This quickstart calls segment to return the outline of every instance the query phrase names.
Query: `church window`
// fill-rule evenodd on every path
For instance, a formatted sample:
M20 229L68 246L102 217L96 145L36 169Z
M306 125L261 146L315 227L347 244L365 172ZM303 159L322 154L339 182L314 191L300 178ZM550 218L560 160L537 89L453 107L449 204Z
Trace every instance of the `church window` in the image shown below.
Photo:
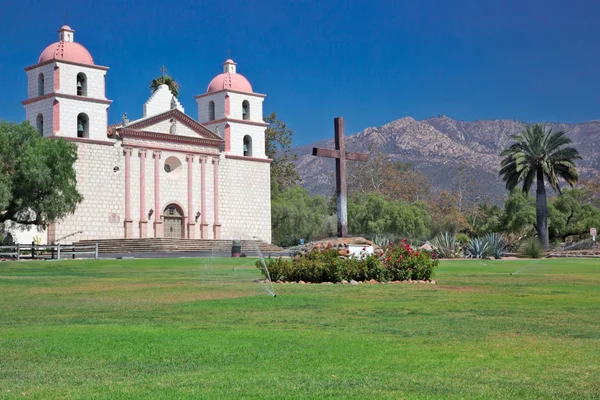
M43 73L40 73L38 76L38 95L40 96L44 95L44 86L45 82L44 81L44 77Z
M242 104L242 114L243 120L250 120L250 105L248 101L246 100L244 100Z
M214 101L210 101L208 107L208 120L211 121L215 120L215 105Z
M243 155L246 156L251 157L252 155L252 139L249 135L245 135L243 139Z
M164 166L164 170L168 175L171 178L178 178L181 174L182 168L182 164L180 160L176 157L174 156L169 156L165 161Z
M77 95L80 96L87 96L87 78L85 74L83 73L78 73L77 75L77 79L76 83L77 87Z
M43 116L41 113L37 115L36 122L36 128L40 135L43 136Z
M89 136L89 120L88 116L84 113L80 113L77 117L77 137L82 138L88 138Z

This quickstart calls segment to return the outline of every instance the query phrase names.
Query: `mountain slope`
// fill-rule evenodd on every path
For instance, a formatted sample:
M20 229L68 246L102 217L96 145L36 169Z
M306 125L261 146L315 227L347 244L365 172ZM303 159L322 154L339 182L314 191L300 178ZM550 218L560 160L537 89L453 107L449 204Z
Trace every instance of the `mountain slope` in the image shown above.
M511 136L520 132L523 126L522 122L511 120L485 120L469 122L455 120L446 116L441 116L418 121L410 117L402 118L377 128L371 127L353 135L346 136L346 143L348 151L365 151L370 148L390 155L393 160L412 163L415 169L428 176L436 190L461 190L464 196L471 199L482 198L498 201L506 195L503 183L498 176L500 165L500 152L512 141ZM305 146L292 148L292 152L298 155L297 168L302 180L302 185L314 194L331 195L335 187L334 160L311 156L312 147L334 148L333 138ZM571 138L583 157L577 164L583 177L600 170L600 120L575 124L554 124L554 130L564 130Z

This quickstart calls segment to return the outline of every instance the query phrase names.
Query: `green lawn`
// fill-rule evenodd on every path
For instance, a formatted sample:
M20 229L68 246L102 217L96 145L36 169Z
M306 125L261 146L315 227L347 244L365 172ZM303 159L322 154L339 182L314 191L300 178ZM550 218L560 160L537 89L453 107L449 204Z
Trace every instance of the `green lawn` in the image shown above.
M509 274L532 261L443 261L436 275L439 285L276 285L277 298L270 297L260 284L251 282L261 276L248 259L176 259L0 263L0 398L136 399L165 398L280 399L284 398L497 399L600 398L600 260L543 259L514 275Z

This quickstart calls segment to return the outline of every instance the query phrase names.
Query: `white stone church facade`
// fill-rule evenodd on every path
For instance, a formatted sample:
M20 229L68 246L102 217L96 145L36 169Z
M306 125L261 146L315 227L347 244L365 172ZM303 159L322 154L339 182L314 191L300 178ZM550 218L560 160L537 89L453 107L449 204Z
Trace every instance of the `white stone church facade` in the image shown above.
M66 25L59 30L59 41L48 46L42 53L37 63L25 69L28 80L28 95L25 101L26 119L48 140L62 138L76 143L78 148L76 167L78 191L85 197L74 214L50 225L47 230L47 242L54 242L68 235L68 240L161 237L207 239L260 239L271 243L270 160L265 155L265 128L262 108L265 95L254 92L248 80L236 71L236 63L228 59L224 64L224 71L211 81L206 92L195 97L198 109L198 120L185 114L182 106L166 85L161 85L144 104L141 118L129 121L125 115L121 124L108 126L108 110L111 103L105 92L108 67L96 65L86 48L74 41L74 31Z

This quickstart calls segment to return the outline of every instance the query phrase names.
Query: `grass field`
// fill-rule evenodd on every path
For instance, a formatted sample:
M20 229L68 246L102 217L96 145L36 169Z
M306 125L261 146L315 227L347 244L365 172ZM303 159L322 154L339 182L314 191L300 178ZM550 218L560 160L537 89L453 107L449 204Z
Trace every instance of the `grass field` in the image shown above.
M286 398L495 399L600 399L600 260L543 259L514 275L509 274L532 261L443 261L435 277L439 285L276 285L277 298L269 296L260 284L251 282L261 276L248 259L163 259L0 263L0 398L133 399L163 398L280 399Z

